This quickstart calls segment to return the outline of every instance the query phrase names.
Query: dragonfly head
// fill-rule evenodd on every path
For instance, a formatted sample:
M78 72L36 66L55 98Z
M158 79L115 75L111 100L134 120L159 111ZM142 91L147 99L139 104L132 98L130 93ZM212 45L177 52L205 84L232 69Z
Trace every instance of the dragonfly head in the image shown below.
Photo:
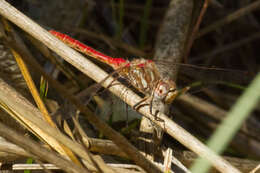
M159 99L166 103L167 104L169 104L175 99L178 94L176 87L175 81L174 83L172 80L162 80L160 81L159 81L154 91L154 98Z

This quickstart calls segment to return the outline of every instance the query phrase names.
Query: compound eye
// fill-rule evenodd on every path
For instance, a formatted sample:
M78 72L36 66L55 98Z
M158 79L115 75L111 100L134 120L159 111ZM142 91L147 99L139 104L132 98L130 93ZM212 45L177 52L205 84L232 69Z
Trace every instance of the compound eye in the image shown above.
M165 85L160 85L158 89L158 91L159 93L157 94L161 95L165 95L167 93L167 89Z

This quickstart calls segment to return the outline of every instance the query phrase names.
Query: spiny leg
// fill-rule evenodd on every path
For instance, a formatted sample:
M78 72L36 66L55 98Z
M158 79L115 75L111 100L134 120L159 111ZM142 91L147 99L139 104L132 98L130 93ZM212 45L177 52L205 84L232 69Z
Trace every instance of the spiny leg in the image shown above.
M163 120L158 117L158 113L161 112L157 109L156 109L154 114L152 113L153 105L153 99L151 100L149 106L150 104L149 110L150 108L150 114L153 115L156 121L162 121L163 123Z
M115 75L113 74L118 73L119 75L119 76L115 77L112 81L107 87L108 88L112 87L113 86L118 85L121 83L117 83L113 84L120 76L119 72L120 74L120 70L121 72L125 67L126 69L126 66L122 66L124 67L121 67L115 70L112 74L113 75L108 75L110 76Z
M149 106L150 114L154 116L155 118L155 120L162 121L164 120L161 119L157 117L159 116L157 116L159 112L159 110L155 110L155 114L154 115L152 111L153 107L153 103L152 105L153 101L153 97L152 100L151 99L150 103L142 103L145 102L148 98L149 100L150 96L145 96L142 100L135 104L133 107L134 110L137 110L144 106Z
M150 96L146 96L132 107L134 108L132 109L136 110L140 109L140 107L146 106L150 104L144 103L142 102L145 102L149 97ZM142 105L142 103L143 103L143 104Z
M154 95L154 91L153 91L151 96L150 107L149 106L150 110L150 114L153 115L152 113L153 103ZM159 111L157 109L155 112L155 117L157 116L156 113L157 115ZM158 111L158 112L157 113L157 111Z
M119 77L120 76L116 77L115 77L110 83L107 87L108 89L113 86L120 85L120 83L114 83Z
M177 92L171 100L170 103L178 97L176 96L178 96L187 92L190 88L189 86L184 88L183 88L178 91ZM152 98L150 104L150 112L153 116L152 110L154 106L153 107L154 97L154 91L152 94ZM161 111L157 109L155 111L154 118L155 116L155 120L160 121L164 121L158 117L158 113ZM166 102L164 101L166 100L162 101L159 100L157 104L167 104L167 102ZM177 90L175 89L171 91L169 92L174 92Z
M114 72L110 74L101 81L98 83L97 83L90 87L80 92L79 95L81 98L87 96L85 95L89 95L88 100L87 98L84 102L85 105L89 105L87 104L92 100L93 96L97 94L98 91L102 88L102 84L110 77L114 75L116 72L115 70ZM107 86L109 87L114 81L114 80Z
M149 110L150 108L150 114L153 115L152 111L153 107L154 95L154 91L153 91L151 96L151 100L149 106L150 104ZM155 116L155 120L160 121L164 121L158 117L159 110L157 108L155 111L154 118Z
M117 69L110 74L106 77L100 82L97 84L101 88L103 83L110 77L116 74L117 73L118 73L126 67L121 67ZM120 85L120 83L114 83L120 76L121 75L114 77L115 78L111 81L107 87L107 89L108 89L113 86L118 85Z

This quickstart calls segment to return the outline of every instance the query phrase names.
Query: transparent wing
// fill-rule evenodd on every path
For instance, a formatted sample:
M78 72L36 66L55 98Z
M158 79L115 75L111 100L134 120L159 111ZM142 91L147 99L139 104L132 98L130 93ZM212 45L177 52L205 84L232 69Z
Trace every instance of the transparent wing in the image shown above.
M184 80L186 84L191 83L197 81L202 81L206 83L231 83L245 85L249 83L251 81L252 77L245 71L230 69L223 68L211 67L189 64L177 63L172 63L165 61L157 61L155 62L158 66L158 68L163 68L159 71L163 71L163 69L168 69L162 67L166 66L170 66L174 68L178 69L178 82Z

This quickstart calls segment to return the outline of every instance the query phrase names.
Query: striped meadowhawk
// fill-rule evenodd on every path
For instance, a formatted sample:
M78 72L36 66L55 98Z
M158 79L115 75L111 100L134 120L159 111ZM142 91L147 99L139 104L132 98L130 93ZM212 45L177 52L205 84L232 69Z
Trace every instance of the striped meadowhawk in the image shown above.
M160 117L156 117L158 112L162 112L168 115L169 108L169 104L181 93L183 93L189 90L190 86L185 87L178 91L175 82L168 77L160 74L157 66L157 62L151 60L147 60L143 58L135 59L131 61L127 60L123 58L114 58L106 55L66 35L56 31L52 30L48 31L66 44L82 53L94 58L112 67L119 76L125 79L137 90L145 95L143 99L132 107L136 110L142 106L149 105L150 110L150 114L152 114L156 120L160 120ZM143 119L146 121L141 121L141 125L145 123L150 127L153 127L153 139L155 146L159 146L163 135L163 130L161 127L157 126L151 121L147 119ZM221 71L225 71L225 69L215 68L199 67L194 65L185 65L190 68L196 71L191 72L193 73L200 69L211 70L213 69ZM159 65L170 65L163 62ZM88 103L93 95L91 95L87 102ZM146 130L140 129L141 132L146 132ZM155 152L157 147L152 147ZM152 111L154 107L156 111L153 113ZM186 64L176 64L174 65L184 65ZM141 136L140 141L143 141ZM102 86L99 84L100 88ZM128 110L127 113L128 116Z
M52 30L49 32L71 47L79 51L100 61L107 64L117 71L120 76L128 80L132 86L134 86L137 90L145 95L144 99L139 103L135 107L137 108L141 103L150 98L152 104L153 100L159 100L165 103L171 103L177 95L176 84L169 79L163 79L160 74L157 68L155 63L151 60L147 60L142 58L131 61L126 60L122 58L114 58L106 55L64 34Z
M118 73L120 77L127 79L132 86L145 95L144 99L140 102L135 105L133 109L138 109L139 106L142 106L142 103L149 99L150 105L150 112L152 113L151 109L154 102L160 102L166 104L170 104L176 97L179 93L181 92L177 90L175 82L170 79L171 78L163 77L162 76L157 68L157 63L151 60L147 60L143 58L135 59L131 61L127 60L123 58L117 58L111 57L100 52L76 40L65 34L52 30L48 31L66 44L84 54L94 58L108 65L114 69ZM193 68L199 68L209 70L215 69L221 71L231 71L226 69L216 68L199 67L194 65L184 64L179 65L184 65ZM181 90L182 93L188 90L190 87L186 87Z

